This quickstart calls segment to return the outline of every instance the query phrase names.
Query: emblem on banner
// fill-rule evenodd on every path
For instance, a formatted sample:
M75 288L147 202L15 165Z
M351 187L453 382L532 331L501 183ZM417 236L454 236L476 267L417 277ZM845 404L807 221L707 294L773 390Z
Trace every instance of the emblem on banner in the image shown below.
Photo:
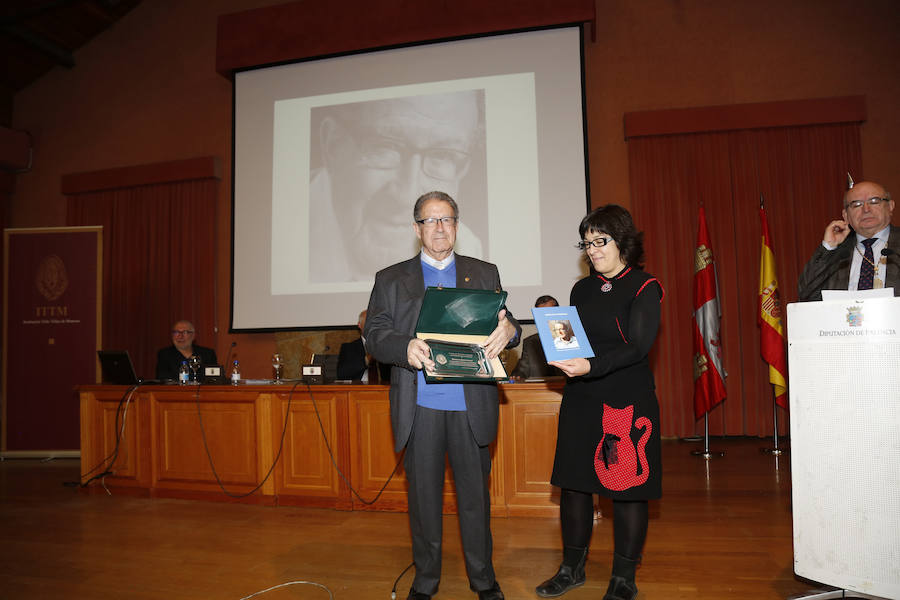
M694 355L693 368L693 377L696 381L701 375L708 370L708 359L703 355L698 353Z
M863 323L863 315L861 306L853 306L847 308L847 321L850 327L861 327Z
M777 290L777 284L773 281L761 292L761 309L773 319L781 319L781 305Z
M712 251L704 244L700 244L695 250L695 273L699 272L708 266L713 262Z
M66 290L69 285L67 271L64 262L60 257L54 254L44 258L39 265L35 277L35 284L38 291L43 297L49 301L57 300Z

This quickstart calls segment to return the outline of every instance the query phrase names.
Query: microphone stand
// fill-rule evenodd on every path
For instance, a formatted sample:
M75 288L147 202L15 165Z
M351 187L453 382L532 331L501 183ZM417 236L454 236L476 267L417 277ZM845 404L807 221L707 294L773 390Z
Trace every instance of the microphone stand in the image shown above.
M228 368L231 362L232 352L233 354L233 349L236 347L237 343L236 341L232 341L226 359L225 363L223 364L223 368Z

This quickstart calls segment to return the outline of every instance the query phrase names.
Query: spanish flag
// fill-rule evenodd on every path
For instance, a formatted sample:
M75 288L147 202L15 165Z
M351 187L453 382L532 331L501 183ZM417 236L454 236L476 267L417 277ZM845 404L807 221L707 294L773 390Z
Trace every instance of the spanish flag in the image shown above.
M699 208L699 221L697 241L694 258L694 277L693 298L694 312L692 321L693 341L694 412L697 420L725 399L726 393L724 380L723 357L720 335L720 321L721 315L718 297L718 287L713 254L707 226L704 207Z
M784 331L782 323L782 312L775 266L774 255L772 251L765 209L761 203L760 212L762 239L759 284L758 321L760 332L761 355L769 365L769 381L774 387L776 403L786 409L788 408L786 391L786 361Z

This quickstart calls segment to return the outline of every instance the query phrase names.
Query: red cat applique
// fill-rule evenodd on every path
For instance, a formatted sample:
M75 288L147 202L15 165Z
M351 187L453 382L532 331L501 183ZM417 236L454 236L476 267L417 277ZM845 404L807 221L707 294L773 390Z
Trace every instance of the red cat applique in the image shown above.
M634 407L630 406L622 409L617 409L604 404L602 419L604 434L595 452L594 461L595 471L602 485L608 489L620 491L644 484L649 477L649 467L645 451L645 447L650 436L652 428L651 421L645 417L638 418L636 422L632 423ZM630 437L632 427L644 430L636 448ZM638 459L640 463L640 473L638 473Z

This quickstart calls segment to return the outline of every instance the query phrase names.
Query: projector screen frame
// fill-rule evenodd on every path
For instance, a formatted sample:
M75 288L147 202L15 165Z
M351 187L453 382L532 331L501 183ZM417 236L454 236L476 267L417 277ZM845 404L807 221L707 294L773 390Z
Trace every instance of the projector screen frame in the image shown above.
M580 123L581 143L579 149L583 174L583 192L584 202L579 218L591 208L585 88L584 23L564 23L539 27L523 28L392 45L378 48L342 52L273 63L235 70L235 81L232 91L233 107L232 116L231 231L230 264L230 276L229 333L263 333L267 332L353 329L356 325L331 323L313 324L258 326L235 326L236 284L235 256L236 250L237 189L236 182L238 169L237 160L237 126L238 76L242 73L252 72L277 67L302 64L390 51L432 46L468 40L475 40L550 30L573 29L578 32L578 76L580 88ZM551 292L558 296L568 292L568 288L579 277L587 273L587 269L579 257L580 275L573 278L565 290L556 289ZM531 323L530 315L521 305L515 313L520 322ZM356 311L344 311L349 322L363 306L357 306ZM566 221L567 231L577 228L577 222L570 223ZM508 289L509 285L504 277L504 268L501 266L501 278L504 282L504 287ZM543 204L540 193L536 192L539 202ZM568 297L559 297L564 305ZM486 260L497 262L490 255Z

